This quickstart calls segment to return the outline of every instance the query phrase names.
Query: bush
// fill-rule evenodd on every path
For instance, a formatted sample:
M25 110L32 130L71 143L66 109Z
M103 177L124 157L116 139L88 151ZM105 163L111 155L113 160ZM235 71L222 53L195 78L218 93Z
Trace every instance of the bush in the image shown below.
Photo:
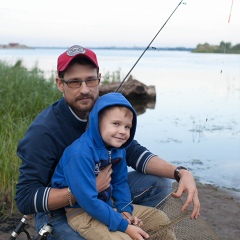
M115 71L114 70L111 74L108 70L102 77L101 83L103 84L106 84L116 82L120 82L121 80L121 71L120 69Z

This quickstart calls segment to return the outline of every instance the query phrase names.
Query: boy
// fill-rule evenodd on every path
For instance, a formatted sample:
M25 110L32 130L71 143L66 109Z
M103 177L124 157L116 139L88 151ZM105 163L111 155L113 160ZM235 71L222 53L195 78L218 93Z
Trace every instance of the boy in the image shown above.
M65 208L69 225L82 236L88 240L103 239L113 240L120 239L133 239L142 240L150 237L149 235L141 229L142 223L140 219L142 214L152 211L152 208L130 204L131 200L131 195L127 181L127 174L126 155L125 148L130 144L134 137L137 119L135 111L129 102L119 93L109 93L99 98L96 102L89 116L89 125L85 133L64 151L62 158L57 166L52 179L52 187L60 188L69 187L69 200L70 206ZM109 188L99 193L97 192L96 181L96 177L102 169L111 164L112 179ZM168 219L164 213L158 211L160 220L166 223ZM73 206L71 199L72 198L71 191L78 202ZM175 239L171 233L168 239Z

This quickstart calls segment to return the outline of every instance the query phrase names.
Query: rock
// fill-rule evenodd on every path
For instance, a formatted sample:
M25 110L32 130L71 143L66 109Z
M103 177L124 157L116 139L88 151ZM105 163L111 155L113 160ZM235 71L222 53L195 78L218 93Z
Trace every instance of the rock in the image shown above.
M132 78L132 76L130 76L122 85L118 91L122 93L129 101L132 100L136 101L147 100L155 101L156 99L156 93L155 86L147 86L137 80ZM112 83L104 84L100 85L99 96L103 95L107 93L116 91L120 83L121 82L114 82Z
M132 76L129 76L128 80L125 81L122 85L118 91L122 93L129 101L133 106L135 109L138 115L143 114L146 110L148 108L153 109L155 108L156 98L156 93L155 86L147 86L139 81L132 78ZM100 85L99 91L99 95L101 96L107 93L116 91L120 84L120 82L115 82L111 83L105 84Z

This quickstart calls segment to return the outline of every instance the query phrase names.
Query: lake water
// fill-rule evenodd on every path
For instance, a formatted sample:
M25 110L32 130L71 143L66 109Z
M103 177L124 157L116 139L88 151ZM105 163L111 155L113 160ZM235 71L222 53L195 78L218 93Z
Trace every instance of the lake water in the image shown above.
M154 109L147 109L145 113L138 116L138 125L136 138L139 142L164 159L177 165L187 166L192 172L197 180L203 183L209 183L217 186L229 188L240 192L240 64L240 55L216 54L195 54L188 52L150 50L146 52L132 72L134 78L148 85L156 85L157 99ZM56 58L66 49L26 49L24 50L0 50L0 59L12 64L18 59L22 59L25 66L30 68L36 65L48 76L56 69ZM128 72L141 54L141 50L109 50L95 49L97 53L102 74L120 69L123 78Z

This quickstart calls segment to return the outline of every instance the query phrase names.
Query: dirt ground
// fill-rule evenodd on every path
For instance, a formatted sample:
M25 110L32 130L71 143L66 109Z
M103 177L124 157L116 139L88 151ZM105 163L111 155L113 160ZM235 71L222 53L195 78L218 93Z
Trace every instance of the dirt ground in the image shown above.
M214 187L210 185L206 185L198 184L199 196L201 204L201 218L205 220L214 231L219 235L220 239L225 240L233 240L240 239L240 193ZM16 214L9 219L4 221L0 218L0 240L8 240L12 232L21 220L22 216L21 214ZM34 228L34 220L29 220L27 223L26 228L31 236L36 237L37 234ZM27 240L25 233L21 233L17 239L18 240Z

